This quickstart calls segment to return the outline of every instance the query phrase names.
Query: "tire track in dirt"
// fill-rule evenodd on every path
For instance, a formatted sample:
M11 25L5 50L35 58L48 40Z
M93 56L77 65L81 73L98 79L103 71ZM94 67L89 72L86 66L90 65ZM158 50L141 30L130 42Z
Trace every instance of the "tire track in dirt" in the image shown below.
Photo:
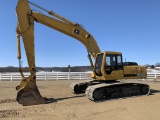
M7 99L3 100L0 100L0 104L7 103L17 102L16 99Z
M86 120L90 119L101 118L104 114L104 117L107 113L108 119L110 119L115 118L119 113L127 111L127 109L123 107L119 107L117 108L111 109L100 112L97 111L93 113L91 113L87 115L81 117L80 120Z
M39 106L35 107L31 107L27 108L17 109L4 110L0 110L0 119L3 118L14 118L21 117L25 117L29 116L33 114L44 113L46 110L44 106Z

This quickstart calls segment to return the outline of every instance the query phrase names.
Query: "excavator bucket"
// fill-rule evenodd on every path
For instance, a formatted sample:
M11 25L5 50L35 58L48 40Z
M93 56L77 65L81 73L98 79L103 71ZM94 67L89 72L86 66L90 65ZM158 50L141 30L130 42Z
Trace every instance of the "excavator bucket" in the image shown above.
M45 104L45 100L41 95L35 82L35 79L31 78L33 77L30 77L23 79L20 85L21 86L16 87L18 90L16 101L17 99L18 103L23 105L26 106L32 105Z

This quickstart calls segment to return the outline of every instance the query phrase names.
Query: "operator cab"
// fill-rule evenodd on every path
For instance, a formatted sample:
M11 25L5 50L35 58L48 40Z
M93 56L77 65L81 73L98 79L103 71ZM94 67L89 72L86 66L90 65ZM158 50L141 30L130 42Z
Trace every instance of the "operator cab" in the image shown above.
M98 76L102 76L102 71L105 71L105 74L108 75L112 74L112 72L119 70L123 70L123 66L122 55L120 52L107 52L109 51L98 54L97 55L95 63L95 70L94 70L96 75Z

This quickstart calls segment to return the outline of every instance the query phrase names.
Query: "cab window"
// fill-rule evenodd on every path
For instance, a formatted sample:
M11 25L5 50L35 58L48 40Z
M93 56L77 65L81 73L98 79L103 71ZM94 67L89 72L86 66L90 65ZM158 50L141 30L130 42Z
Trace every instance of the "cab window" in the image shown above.
M123 69L122 56L120 55L108 54L110 55L106 55L106 59L105 68L107 74L110 74L112 71L117 70L122 70Z

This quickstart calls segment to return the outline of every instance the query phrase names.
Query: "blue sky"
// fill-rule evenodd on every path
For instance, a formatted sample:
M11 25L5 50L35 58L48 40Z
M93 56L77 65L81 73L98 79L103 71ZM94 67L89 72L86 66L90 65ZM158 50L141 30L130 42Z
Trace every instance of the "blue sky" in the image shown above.
M81 1L71 0L30 0L31 1L49 10L52 10L62 16L76 23L83 25L85 29L93 35L102 51L110 50L111 51L118 51L123 53L123 59L127 61L132 61L136 62L141 65L150 64L154 64L160 61L160 7L160 0L79 0ZM61 66L65 67L69 65L74 66L90 65L87 56L87 52L85 48L79 41L45 26L41 24L35 23L35 34L36 66L48 67ZM0 53L1 57L0 62L0 67L13 66L18 66L17 54L16 41L16 36L15 31L17 23L15 8L18 0L0 0L0 7L1 14L0 25L1 27L0 32ZM24 48L22 46L22 55L23 67L27 66L27 60L25 56ZM32 5L31 7L35 9ZM38 12L40 10L37 8Z

